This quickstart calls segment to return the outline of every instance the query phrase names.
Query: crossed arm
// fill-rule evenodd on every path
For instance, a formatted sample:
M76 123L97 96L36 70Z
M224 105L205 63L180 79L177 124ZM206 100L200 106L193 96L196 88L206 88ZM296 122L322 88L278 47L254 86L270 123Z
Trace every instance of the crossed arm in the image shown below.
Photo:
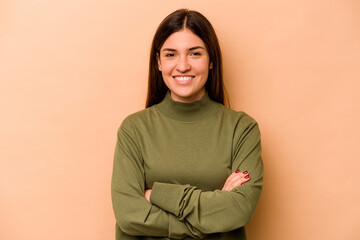
M188 236L197 239L202 238L207 234L231 231L247 224L253 215L262 187L263 167L261 157L260 137L257 125L252 125L244 137L244 141L234 157L233 166L233 172L227 179L222 190L205 192L193 186L161 183L155 182L152 190L145 190L145 173L140 152L133 134L129 128L120 128L115 153L112 183L112 194L113 206L117 223L122 231L129 235L145 236L166 237L177 239L181 239ZM247 173L234 171L239 168L248 171Z
M223 186L222 190L226 191L230 191L236 187L243 185L248 181L250 180L250 176L248 171L247 170L242 172L238 169L229 176L225 182L224 186ZM147 202L151 202L150 199L152 189L147 189L144 194L146 199L149 201Z

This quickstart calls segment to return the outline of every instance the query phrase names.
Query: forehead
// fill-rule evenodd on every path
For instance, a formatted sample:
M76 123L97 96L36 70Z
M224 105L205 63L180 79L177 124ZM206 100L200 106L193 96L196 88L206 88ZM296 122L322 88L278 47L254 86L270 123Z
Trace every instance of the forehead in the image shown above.
M201 39L200 37L199 37L190 30L188 29L184 29L170 35L166 40L161 48L161 49L166 48L177 49L175 50L187 49L191 48L195 46L200 46L204 48L205 48L205 44Z

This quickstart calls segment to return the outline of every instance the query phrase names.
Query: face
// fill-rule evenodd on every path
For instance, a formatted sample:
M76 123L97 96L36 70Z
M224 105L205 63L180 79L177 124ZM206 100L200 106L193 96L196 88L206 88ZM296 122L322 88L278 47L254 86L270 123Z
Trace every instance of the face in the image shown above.
M160 53L158 57L158 65L165 83L170 90L172 99L176 101L189 103L201 99L205 94L205 84L207 80L209 71L212 67L209 59L209 55L203 41L189 29L184 29L170 35L164 43L160 50Z

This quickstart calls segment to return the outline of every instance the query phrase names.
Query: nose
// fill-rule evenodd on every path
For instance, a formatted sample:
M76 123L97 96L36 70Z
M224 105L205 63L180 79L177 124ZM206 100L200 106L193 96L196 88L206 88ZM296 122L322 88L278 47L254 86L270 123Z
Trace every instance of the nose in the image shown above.
M177 66L176 67L179 72L185 72L190 70L191 69L191 65L189 63L187 58L185 57L187 56L181 56L183 57L179 57L177 64Z

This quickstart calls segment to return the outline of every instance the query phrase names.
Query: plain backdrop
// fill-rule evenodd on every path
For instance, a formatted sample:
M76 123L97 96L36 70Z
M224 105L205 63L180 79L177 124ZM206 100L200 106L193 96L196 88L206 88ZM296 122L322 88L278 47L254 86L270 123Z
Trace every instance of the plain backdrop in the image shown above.
M1 0L0 5L0 240L44 239L113 240L115 220L113 215L110 194L110 184L113 156L117 129L127 115L144 108L146 93L149 49L153 35L160 21L172 11L184 7L200 11L211 21L219 37L224 59L225 82L232 108L245 111L258 121L262 133L263 157L266 168L263 192L253 220L247 228L249 240L311 240L360 239L360 194L359 179L360 163L359 144L360 126L360 0L294 0L238 1L200 0L195 1L141 0L128 1L114 0L91 1L79 0Z

